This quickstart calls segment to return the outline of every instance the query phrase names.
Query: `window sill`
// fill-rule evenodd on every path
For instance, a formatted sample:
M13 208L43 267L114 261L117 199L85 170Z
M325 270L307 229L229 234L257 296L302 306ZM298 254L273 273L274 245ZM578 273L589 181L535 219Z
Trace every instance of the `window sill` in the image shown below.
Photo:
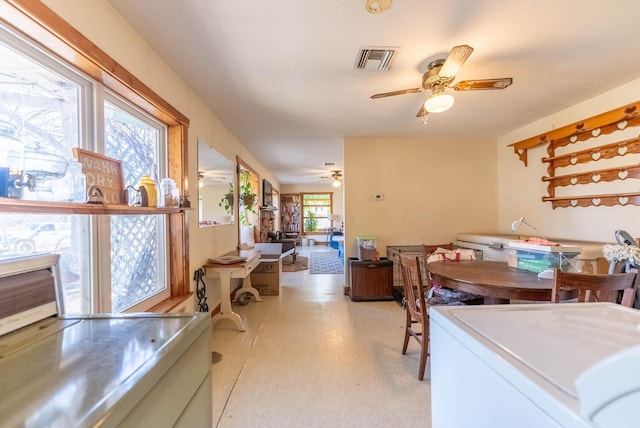
M172 312L172 310L188 300L193 298L195 293L191 292L185 295L173 296L165 300L150 308L147 312L166 313Z
M0 197L0 212L20 212L58 214L124 214L133 215L166 214L177 213L185 210L187 208L168 208L146 207L132 207L125 205L92 204L72 203L24 200Z

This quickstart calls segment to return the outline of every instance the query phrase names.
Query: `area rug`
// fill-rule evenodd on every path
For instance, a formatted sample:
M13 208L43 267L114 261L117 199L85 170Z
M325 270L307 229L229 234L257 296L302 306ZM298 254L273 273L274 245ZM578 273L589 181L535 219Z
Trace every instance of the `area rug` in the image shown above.
M304 270L308 269L308 258L304 256L297 255L295 264L291 255L290 255L283 258L282 267L282 272L295 272Z
M337 251L317 251L310 253L310 274L344 274L344 260L339 257Z

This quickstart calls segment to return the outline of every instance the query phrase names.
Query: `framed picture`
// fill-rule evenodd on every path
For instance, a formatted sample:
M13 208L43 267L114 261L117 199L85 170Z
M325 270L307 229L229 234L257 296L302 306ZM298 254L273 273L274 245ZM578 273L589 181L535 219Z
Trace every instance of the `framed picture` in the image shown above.
M73 155L82 165L82 170L86 177L87 190L92 189L102 193L103 203L119 205L125 204L124 195L124 184L122 162L104 155L78 148L73 148Z

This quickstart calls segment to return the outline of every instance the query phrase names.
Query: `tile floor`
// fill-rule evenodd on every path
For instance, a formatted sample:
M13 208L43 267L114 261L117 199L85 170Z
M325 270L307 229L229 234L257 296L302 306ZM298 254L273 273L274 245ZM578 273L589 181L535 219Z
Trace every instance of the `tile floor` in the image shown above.
M240 314L247 328L247 332L237 332L229 320L219 321L212 330L212 351L221 354L212 367L213 405L213 423L215 427L361 427L430 426L430 384L428 378L421 382L417 380L419 348L412 339L407 356L401 354L403 336L404 312L396 302L353 302L343 294L344 275L311 275L307 271L283 273L280 296L263 296L263 302L252 302L245 306L233 305L234 310ZM323 246L298 248L303 256L312 251L336 251Z

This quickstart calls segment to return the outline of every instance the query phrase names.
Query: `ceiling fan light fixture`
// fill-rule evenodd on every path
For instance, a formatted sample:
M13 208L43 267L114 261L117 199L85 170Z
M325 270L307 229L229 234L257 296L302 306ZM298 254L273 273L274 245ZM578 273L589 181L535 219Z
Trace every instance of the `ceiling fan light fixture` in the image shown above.
M339 171L333 171L331 175L331 176L333 180L331 184L333 187L338 188L342 185L342 178L343 180L342 173Z
M451 95L444 92L436 92L426 99L424 103L424 107L427 112L432 113L436 113L443 112L450 109L454 103L454 97Z
M391 7L392 0L366 0L366 8L369 13L376 14L381 13L385 11Z

